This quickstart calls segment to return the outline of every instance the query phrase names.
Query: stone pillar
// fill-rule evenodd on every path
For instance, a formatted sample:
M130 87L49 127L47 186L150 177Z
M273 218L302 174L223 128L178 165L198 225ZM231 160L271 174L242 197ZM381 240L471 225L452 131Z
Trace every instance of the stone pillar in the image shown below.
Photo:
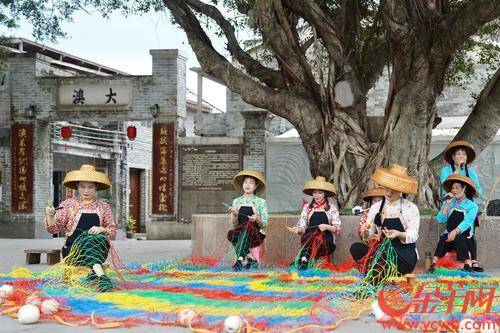
M53 190L52 186L53 168L52 160L53 162L50 140L50 122L38 120L34 122L34 196L33 209L35 226L34 229L34 236L36 239L45 238L52 238L51 234L47 232L44 226L45 209L49 201L53 201Z
M267 120L268 111L242 111L241 113L244 118L245 122L243 133L244 148L243 151L243 165L244 169L255 170L265 174L266 143L265 141L266 137Z
M179 187L177 157L178 152L176 142L178 136L185 136L184 120L186 119L186 63L187 57L177 50L150 50L153 60L153 86L154 91L152 103L157 104L159 107L157 116L154 123L158 125L169 124L174 124L173 129L173 161L174 165L173 196L173 214L153 214L152 218L146 227L147 235L147 239L167 239L170 226L167 227L163 224L168 223L176 222L177 218ZM152 166L153 174L159 170L160 160L158 155L153 154L153 161ZM164 186L161 190L157 189L162 185L155 181L153 176L153 182L151 185L153 188L152 194L159 191L164 192ZM153 149L155 149L155 142L153 142Z
M185 132L184 125L184 120L187 114L186 109L186 63L187 57L176 49L167 49L163 50L150 50L152 61L153 88L154 92L150 103L159 105L158 116L155 122L163 122L176 121L177 125L177 131L182 137Z

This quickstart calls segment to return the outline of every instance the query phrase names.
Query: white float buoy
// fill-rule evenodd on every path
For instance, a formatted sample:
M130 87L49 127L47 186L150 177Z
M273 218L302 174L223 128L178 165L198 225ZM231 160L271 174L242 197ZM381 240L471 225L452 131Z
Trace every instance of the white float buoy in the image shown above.
M41 304L41 311L43 314L50 315L56 313L59 309L59 303L56 301L52 299L50 299L43 301Z
M460 321L458 331L460 333L476 333L478 327L474 320L473 320L469 318L465 318Z
M42 302L42 299L37 295L31 295L26 299L25 304L31 304L36 306L40 306Z
M0 297L5 298L7 298L11 296L14 292L14 287L10 285L5 284L0 287Z
M190 309L183 309L178 315L177 322L181 325L185 327L187 327L192 319L196 316L196 312Z
M378 303L378 301L376 301L371 305L372 313L374 314L377 321L387 321L391 319L391 317L384 313L381 309Z
M39 308L36 306L31 304L27 304L22 306L19 310L17 315L18 317L18 321L22 324L31 324L35 323L39 320L40 314Z
M224 322L224 326L223 333L241 333L243 323L242 319L238 316L234 315L227 317Z

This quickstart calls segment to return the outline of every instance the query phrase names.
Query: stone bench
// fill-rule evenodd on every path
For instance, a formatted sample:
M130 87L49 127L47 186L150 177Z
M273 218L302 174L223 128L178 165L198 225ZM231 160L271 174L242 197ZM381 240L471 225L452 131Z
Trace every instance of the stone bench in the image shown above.
M221 258L232 249L226 237L228 231L232 226L229 214L192 214L192 257L206 257ZM266 238L264 242L265 257L265 263L274 264L284 264L293 260L299 248L300 237L287 231L285 226L294 227L300 216L286 215L270 215L268 226L266 230ZM500 217L492 217L480 218L480 226L477 232L478 260L483 267L500 267L500 256L496 253L500 239ZM359 241L357 230L360 216L341 216L342 224L342 233L336 237L336 248L333 257L335 264L339 264L350 258L349 249L352 243ZM429 252L433 254L439 238L440 230L434 216L421 216L419 235L417 247L420 258L419 263L423 268L425 252Z
M26 264L30 265L31 264L40 264L41 260L41 254L43 253L47 255L47 264L49 265L53 265L60 262L61 253L61 249L28 249L23 251L26 253Z

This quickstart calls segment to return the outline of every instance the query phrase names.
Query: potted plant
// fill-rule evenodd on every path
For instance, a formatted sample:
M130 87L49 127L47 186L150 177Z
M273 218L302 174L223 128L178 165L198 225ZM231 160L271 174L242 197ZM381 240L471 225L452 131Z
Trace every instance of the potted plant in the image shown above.
M129 215L126 221L126 234L127 238L132 238L134 231L135 233L136 220L130 215Z

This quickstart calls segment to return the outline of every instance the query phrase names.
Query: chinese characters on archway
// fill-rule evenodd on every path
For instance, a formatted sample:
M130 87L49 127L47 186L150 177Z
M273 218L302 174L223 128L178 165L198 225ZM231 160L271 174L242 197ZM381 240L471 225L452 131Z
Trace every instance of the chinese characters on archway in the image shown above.
M174 195L173 191L174 185L174 136L175 138L174 132L175 128L173 123L164 123L160 124L155 124L153 128L153 206L152 210L154 214L174 214Z
M66 110L71 111L76 107L79 109L98 107L109 108L122 107L129 108L132 104L132 82L124 82L126 81L115 82L112 80L103 80L95 81L83 80L73 80L66 82L61 82L59 89L59 105L70 107Z
M12 125L11 132L11 145L12 167L12 211L22 213L31 213L33 209L33 129L32 125L27 125L18 124Z
M73 100L73 104L85 104L85 97L84 95L85 91L81 88L77 88L79 89L75 89L73 95L72 94ZM106 100L104 104L108 104L112 102L112 104L116 104L117 103L115 98L113 97L117 96L117 92L113 92L112 88L109 88L109 93L104 95L105 98L106 96Z

